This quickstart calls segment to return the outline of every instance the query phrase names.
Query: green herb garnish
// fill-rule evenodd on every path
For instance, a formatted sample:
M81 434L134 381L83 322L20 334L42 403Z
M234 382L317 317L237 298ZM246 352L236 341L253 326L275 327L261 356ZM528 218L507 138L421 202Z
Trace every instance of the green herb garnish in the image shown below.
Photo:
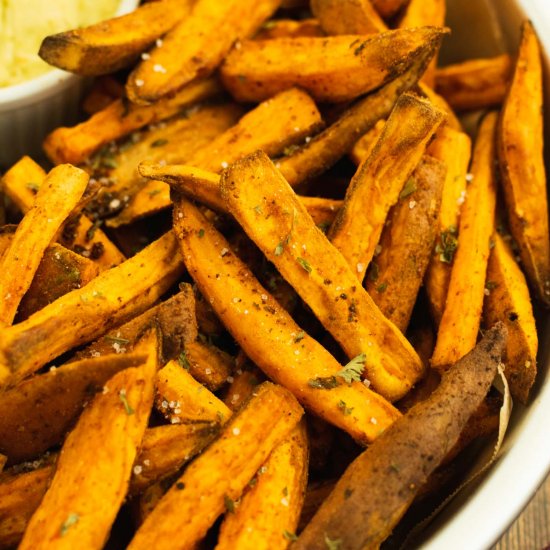
M119 392L119 397L123 405L127 415L133 415L135 412L133 408L129 405L126 395L126 391L122 388Z
M60 536L62 537L66 535L70 527L78 523L79 519L79 515L75 513L70 513L65 521L61 526L60 531Z
M301 257L297 257L296 260L300 265L306 272L310 273L312 272L312 268L310 264L305 259Z
M342 543L341 539L339 539L331 540L325 532L324 538L327 549L328 550L339 550L340 547Z
M353 381L361 381L361 375L365 367L366 355L365 353L362 353L352 359L335 375L345 380L345 382L349 384Z
M295 533L284 530L283 533L284 538L289 541L293 542L298 540L298 538L296 534Z
M151 147L160 147L166 145L168 142L168 140L164 138L159 138L151 143Z
M411 177L405 184L399 196L399 200L406 198L416 191L416 187L415 182Z
M441 233L440 238L440 243L437 244L435 248L436 253L439 254L440 261L448 264L452 263L454 256L456 250L458 245L457 236L457 231L456 227L452 226L446 230Z

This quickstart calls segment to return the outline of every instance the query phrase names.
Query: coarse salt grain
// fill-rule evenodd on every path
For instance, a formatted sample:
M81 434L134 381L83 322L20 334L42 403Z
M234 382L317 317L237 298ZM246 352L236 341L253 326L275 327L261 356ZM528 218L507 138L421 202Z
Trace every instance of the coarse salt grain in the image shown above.
M359 262L356 267L358 273L362 273L364 271L365 267L365 265L363 263Z
M233 435L238 436L240 433L240 429L238 427L234 427L232 431Z
M135 465L133 469L133 473L136 475L140 475L142 472L142 466L140 465Z
M142 87L144 84L144 80L142 79L136 79L135 81L135 85L138 87Z

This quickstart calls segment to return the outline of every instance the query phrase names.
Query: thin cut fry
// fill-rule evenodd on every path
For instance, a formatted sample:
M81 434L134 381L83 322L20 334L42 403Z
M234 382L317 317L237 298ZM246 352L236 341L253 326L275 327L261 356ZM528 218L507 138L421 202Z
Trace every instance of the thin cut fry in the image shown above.
M362 281L380 238L389 209L396 203L409 177L422 156L431 137L444 119L445 114L434 108L429 102L409 94L404 94L399 98L373 151L358 169L349 185L344 203L328 233L330 240L343 255L359 280ZM365 205L369 205L369 210L365 212Z
M519 254L528 279L546 305L550 304L550 238L549 233L546 176L543 153L543 103L541 53L539 43L531 23L526 21L523 26L523 31L519 54L509 92L501 114L497 137L499 162L502 174L502 183L507 209L511 232L519 247Z
M473 179L467 187L466 199L461 212L457 247L451 274L444 311L440 323L435 350L431 360L432 367L442 371L460 359L475 346L479 329L483 303L487 266L490 249L490 239L493 232L496 201L496 183L494 169L495 153L495 133L498 116L496 112L490 112L484 119L479 129L474 151L471 171Z
M216 550L232 550L237 548L241 550L284 550L290 545L292 536L296 531L304 498L307 483L308 463L308 441L305 423L303 419L292 431L287 439L274 448L271 454L258 473L249 491L245 493L234 513L227 513L221 526Z
M340 102L352 100L389 82L407 70L417 57L441 37L443 30L432 27L396 30L365 37L360 35L321 37L284 38L262 41L251 40L242 43L241 47L233 50L226 58L221 68L221 77L224 85L238 101L262 101L290 87L298 86L308 91L317 102Z
M236 40L250 37L278 8L281 0L231 0L221 3L217 0L197 0L190 14L185 18L163 38L162 42L151 50L148 59L142 60L128 78L126 89L128 98L135 103L148 104L177 91L197 78L207 76L215 70Z
M229 244L191 203L178 199L174 213L174 223L187 268L205 297L209 301L219 317L250 359L272 379L291 390L304 405L326 420L340 427L362 444L371 441L400 414L387 401L360 382L340 384L329 390L319 389L316 382L335 378L342 366L322 347L296 324L289 315L258 282L245 264L241 262L231 250ZM341 402L346 403L346 410L351 410L351 414L343 414Z
M87 76L96 76L115 72L131 64L144 51L188 14L192 5L192 0L162 0L143 5L126 15L103 21L94 25L47 36L42 42L38 55L49 64L71 72Z
M387 27L373 6L370 0L353 0L345 2L341 2L337 0L311 0L311 9L314 16L318 18L323 30L330 35L364 35L387 31Z
M69 165L62 165L53 169L46 178L40 188L33 206L26 214L18 226L10 246L3 256L0 268L2 275L0 279L0 325L11 325L21 300L31 283L45 250L57 233L60 227L77 204L84 192L90 177L81 170Z

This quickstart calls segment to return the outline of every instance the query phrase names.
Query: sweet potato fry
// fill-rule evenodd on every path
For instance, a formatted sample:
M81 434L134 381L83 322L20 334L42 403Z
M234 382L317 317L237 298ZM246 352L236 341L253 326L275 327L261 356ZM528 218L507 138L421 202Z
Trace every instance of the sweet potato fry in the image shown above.
M466 193L468 167L470 162L471 150L471 141L467 134L455 131L447 125L439 129L435 139L428 148L428 153L444 163L447 168L441 201L438 225L438 238L424 281L433 319L438 326L444 310L451 273L459 221L460 208Z
M59 548L73 548L78 545L90 549L103 547L117 513L126 495L134 461L146 428L153 399L154 381L157 367L155 331L151 331L144 339L143 348L151 351L142 366L126 369L113 376L106 385L107 390L97 396L82 414L76 426L64 443L52 481L42 501L30 520L19 548L23 549L33 549L45 544ZM83 459L90 450L90 443L96 437L93 449L94 460Z
M375 147L370 156L358 169L349 185L344 203L328 233L329 238L335 247L342 253L360 281L362 281L380 238L389 209L396 203L409 177L422 156L430 139L446 116L436 109L428 102L409 94L403 94L398 100ZM364 209L369 204L368 214Z
M225 86L237 101L262 101L285 89L298 86L308 91L317 102L340 102L352 100L379 87L403 73L420 53L440 38L442 30L431 27L424 28L390 31L368 37L360 36L334 36L323 38L284 38L273 40L243 42L240 48L232 50L221 67L221 77Z
M189 14L193 2L189 0L161 0L143 5L126 15L107 20L94 25L47 36L42 42L38 55L49 64L67 71L87 76L96 76L115 72L133 63L140 54L151 46L154 42L177 24L185 16Z
M220 87L215 79L207 79L194 82L184 88L172 97L164 99L150 106L142 106L133 104L124 99L116 100L103 110L95 114L87 120L72 127L60 127L51 132L45 139L43 147L50 160L57 164L64 162L79 164L86 160L90 155L109 142L120 138L149 124L166 119L178 113L185 107L214 96L220 93Z
M130 259L116 267L102 273L82 289L74 290L41 310L22 323L0 330L0 366L13 372L12 383L33 372L62 353L77 345L87 342L105 333L112 327L122 323L146 309L168 289L184 271L174 235L169 232Z
M46 176L45 170L28 156L24 156L5 173L2 178L2 188L7 195L24 214L34 206L36 193ZM85 216L80 216L78 227L74 229L75 235L69 244L63 236L59 238L65 246L76 248L85 252L102 270L107 269L124 261L125 257L98 226Z
M350 152L350 159L358 166L371 154L384 129L386 122L384 119L380 119L374 126L357 141Z
M116 77L109 75L96 78L82 100L82 108L83 112L90 116L104 109L114 101L124 96L124 86Z
M523 24L522 39L512 81L507 98L503 107L497 134L499 160L502 176L502 181L511 232L519 247L520 257L530 283L536 290L539 296L546 304L550 304L550 239L549 234L546 178L543 154L542 71L540 45L531 23L527 21Z
M217 517L227 509L231 511L246 485L269 455L273 448L285 438L296 425L304 412L292 394L283 388L269 383L263 383L241 412L233 417L223 430L221 436L189 466L139 528L128 548L132 550L154 547L158 549L189 548L201 540Z
M239 410L243 404L261 381L263 381L263 375L255 366L253 370L242 370L239 374L239 371L235 374L224 398L224 403L233 411Z
M340 384L338 379L342 376L342 367L327 351L296 324L289 315L258 282L248 268L230 249L230 245L192 204L182 199L175 202L174 223L187 268L205 297L250 359L272 379L291 390L304 405L329 422L340 427L362 444L371 441L399 415L391 404L359 382ZM333 388L327 391L321 387L326 380L334 381Z
M487 272L486 293L483 312L486 327L500 321L505 325L508 331L508 338L506 350L505 373L509 383L512 396L524 404L528 402L529 391L534 382L537 370L536 362L538 345L538 340L529 292L525 278L515 260L512 252L500 234L494 233L494 245L490 254Z
M439 161L428 156L424 156L401 193L399 201L390 212L379 243L380 252L371 263L365 287L382 313L405 334L425 272L427 268L437 234L436 224L439 214L441 195L445 178L445 165Z
M233 513L227 513L221 526L216 550L243 549L258 550L262 548L267 550L286 549L290 544L297 527L306 489L308 468L308 442L305 424L303 419L292 431L288 437L275 448L254 479L249 490L244 495Z
M305 19L297 21L290 19L276 19L270 20L263 24L259 31L254 35L254 39L261 40L273 39L287 37L320 37L325 35L317 19Z
M436 92L429 86L423 82L419 82L418 87L423 96L429 99L434 106L445 113L447 116L445 124L448 125L457 130L462 130L462 125L454 111L445 98Z
M135 103L148 104L177 91L197 78L207 76L215 70L236 40L246 38L254 34L260 27L278 8L281 0L230 0L221 4L216 0L197 0L190 14L165 35L161 43L151 50L147 59L141 61L128 78L126 88L128 98Z
M373 6L370 0L353 0L346 2L340 2L337 0L311 0L311 9L313 14L319 21L324 31L330 35L364 35L387 31L387 26Z
M494 171L495 153L495 134L498 116L496 112L491 112L484 119L480 127L475 145L471 170L473 179L467 187L466 199L461 212L458 239L452 247L456 249L445 305L438 332L436 346L431 361L432 367L442 371L469 352L475 345L479 329L482 310L487 267L490 249L490 240L493 232L496 201L496 180Z
M228 354L214 346L205 344L199 341L186 343L184 354L190 374L203 385L211 391L217 391L227 382L227 378L232 374L234 367L234 359Z
M483 109L498 106L504 101L510 82L513 70L513 63L509 54L504 54L495 57L482 59L474 59L436 69L435 78L435 90L443 96L452 108L458 111L465 111Z
M407 4L409 0L371 0L373 5L380 14L380 15L386 19L392 18L395 15Z
M456 364L445 374L439 387L428 399L415 406L389 429L351 464L293 547L297 550L326 550L329 541L339 541L339 546L348 550L377 548L389 535L431 473L452 448L469 418L479 406L493 381L506 341L506 330L500 326L488 332L476 348Z
M34 205L26 214L18 226L8 250L4 253L0 267L2 274L0 281L0 325L9 326L13 320L20 302L31 283L42 258L44 252L82 196L90 178L84 171L69 165L62 165L52 169L39 189Z

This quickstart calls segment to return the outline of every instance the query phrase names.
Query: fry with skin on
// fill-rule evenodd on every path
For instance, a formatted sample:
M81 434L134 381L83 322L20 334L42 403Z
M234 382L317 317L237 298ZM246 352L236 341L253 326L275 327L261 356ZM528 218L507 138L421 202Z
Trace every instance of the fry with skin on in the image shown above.
M286 440L277 445L254 479L254 484L244 495L233 513L227 513L221 526L216 550L231 550L237 548L244 550L284 550L289 546L292 536L296 531L307 485L308 461L308 441L304 419L292 431Z
M311 0L311 9L314 16L317 17L324 31L330 35L364 35L387 31L388 28L373 6L370 0L349 0L346 2L341 2L337 0Z
M438 131L434 140L428 147L428 153L437 159L445 163L447 169L442 193L438 224L438 233L437 241L425 278L424 282L432 316L438 326L445 306L451 273L459 221L460 205L464 200L467 183L467 176L471 153L471 141L468 135L462 132L458 132L447 126L443 126Z
M495 134L498 117L497 112L490 112L483 120L480 126L474 149L471 171L473 178L467 188L466 199L461 211L457 245L448 288L445 306L439 327L435 349L431 361L432 367L441 371L456 362L475 346L480 324L485 286L487 266L490 249L490 240L493 232L496 202L495 155Z
M59 127L52 131L44 140L43 147L49 159L55 164L66 162L76 164L84 162L90 155L109 142L120 138L147 125L164 120L178 113L185 107L212 97L222 92L220 86L215 79L206 79L194 81L173 96L159 101L149 106L144 106L133 104L122 98L114 101L107 107L86 120L72 127Z
M489 294L485 296L483 311L485 327L500 321L505 325L508 331L508 337L506 350L505 373L509 384L512 397L525 404L527 403L530 389L535 381L537 366L536 362L538 346L538 339L528 287L525 277L517 264L512 251L500 234L493 234L494 246L491 250L487 271L487 277L486 288Z
M276 10L279 6L281 0L229 0L220 4L219 0L196 0L190 14L164 36L161 44L153 48L149 53L149 58L141 61L128 77L126 90L129 100L138 104L150 104L165 96L172 94L199 77L205 77L212 73L217 67L236 41L253 35Z
M11 384L37 370L51 360L73 347L87 342L105 333L112 327L122 323L151 306L181 275L184 269L174 234L169 232L130 259L115 267L102 273L83 288L72 291L42 309L26 320L11 327L0 329L0 367L13 371Z
M500 325L489 331L477 347L452 367L443 377L441 384L429 398L414 407L393 425L349 466L319 510L292 547L297 550L326 550L327 540L340 541L341 548L348 550L376 549L390 534L432 472L450 451L468 420L486 396L497 370L506 341L506 330Z
M444 119L445 114L436 109L427 101L410 94L403 94L398 100L372 153L359 167L349 185L343 205L329 231L328 236L332 243L342 254L355 273L359 281L363 281L367 267L372 259L390 208L396 203L403 188L422 156L430 139ZM370 205L367 213L365 205Z
M25 215L16 230L9 248L4 254L0 266L1 277L0 282L0 325L10 325L14 318L21 299L29 287L37 270L44 252L82 196L89 181L89 176L84 171L69 165L63 165L53 168L40 187L34 205Z
M153 547L157 549L184 549L191 548L204 537L208 529L222 512L238 499L246 485L266 459L274 447L284 439L297 424L304 412L291 393L279 386L266 382L260 386L255 394L238 414L234 416L223 429L219 438L190 465L162 499L137 531L128 548L134 550Z
M528 279L540 298L546 305L550 305L550 242L548 220L547 189L543 150L543 102L541 52L538 40L531 23L527 21L523 23L521 43L512 81L502 111L497 131L498 155L502 178L502 185L512 235L519 246L519 254Z
M432 27L389 31L371 36L351 35L342 36L287 38L261 41L251 40L243 42L239 48L231 51L225 59L221 67L221 78L224 85L238 102L255 102L264 100L283 90L296 86L303 88L318 102L338 102L349 101L378 88L402 74L427 47L439 40L444 30Z
M172 28L191 11L192 0L161 0L140 6L129 14L103 21L94 25L50 35L43 39L38 55L49 64L67 71L87 76L96 76L115 72L133 63L140 53L147 49L159 38Z
M505 99L513 71L513 63L510 54L503 54L496 57L470 60L436 69L435 77L435 90L443 96L452 108L458 111L465 111L483 109L500 105Z
M100 393L84 411L74 429L67 438L60 454L52 481L42 501L30 520L19 548L23 550L47 546L51 548L72 548L80 546L90 549L103 547L119 509L126 495L134 461L146 428L152 404L157 363L156 353L157 337L155 331L150 331L144 338L140 347L147 352L147 358L141 366L126 369L115 375L107 383L107 391ZM94 441L93 450L94 460L83 460Z
M423 369L419 358L399 330L382 314L368 294L357 281L354 271L316 226L288 184L265 155L258 152L230 166L222 177L222 193L232 213L245 231L312 310L322 324L336 340L350 359L362 355L366 376L376 390L388 400L394 400L403 396L419 377Z
M312 387L316 382L337 377L343 368L321 345L298 326L291 317L255 278L247 266L232 252L228 242L193 205L184 199L177 199L174 212L174 224L187 269L201 291L248 357L273 380L289 389L307 407L327 421L343 429L359 442L365 444L373 439L399 416L397 410L383 398L359 382L339 384L328 391ZM343 400L352 411L351 415L344 415L339 404Z
M405 334L425 272L428 266L436 236L436 225L439 213L442 190L445 178L445 165L426 155L418 165L401 193L399 201L390 212L379 243L380 252L371 263L365 287L382 313Z

